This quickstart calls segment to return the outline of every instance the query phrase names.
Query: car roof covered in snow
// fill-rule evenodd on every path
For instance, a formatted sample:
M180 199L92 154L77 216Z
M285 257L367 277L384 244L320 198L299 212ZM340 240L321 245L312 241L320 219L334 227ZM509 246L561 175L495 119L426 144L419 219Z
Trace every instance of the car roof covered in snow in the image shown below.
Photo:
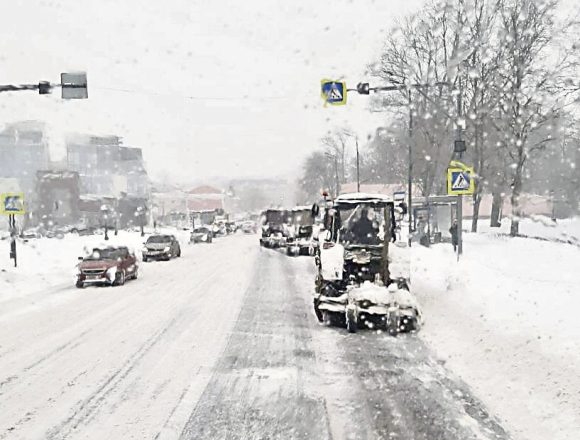
M296 206L291 209L292 212L307 211L311 211L312 207L310 206Z
M335 204L340 205L349 205L365 203L372 204L393 204L393 198L382 194L357 193L340 194L335 200Z

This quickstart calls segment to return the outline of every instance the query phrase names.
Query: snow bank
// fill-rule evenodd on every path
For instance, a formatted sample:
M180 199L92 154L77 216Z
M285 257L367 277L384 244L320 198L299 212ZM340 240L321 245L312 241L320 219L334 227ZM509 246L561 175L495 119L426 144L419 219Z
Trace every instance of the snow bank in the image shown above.
M431 345L448 366L462 377L488 405L492 412L503 420L515 439L538 440L576 440L580 431L580 320L576 317L580 306L577 272L580 262L580 251L576 246L521 238L512 238L481 234L465 234L465 254L458 264L449 244L427 248L416 246L412 248L412 289L421 304L428 321L420 335ZM523 232L533 232L545 237L574 232L580 225L577 219L554 227L528 221L523 222Z
M531 237L569 241L580 244L580 218L564 219L559 219L554 221L548 217L537 215L526 218L520 219L520 224L519 231L521 235ZM500 228L490 228L489 224L489 220L480 220L478 223L478 232L509 234L510 230L510 219L504 219ZM464 228L470 227L471 221L467 219L464 222Z

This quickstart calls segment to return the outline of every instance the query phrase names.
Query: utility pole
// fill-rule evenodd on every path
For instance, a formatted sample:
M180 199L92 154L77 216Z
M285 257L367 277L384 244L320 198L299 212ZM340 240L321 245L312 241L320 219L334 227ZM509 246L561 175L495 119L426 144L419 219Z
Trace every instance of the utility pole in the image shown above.
M356 138L356 159L357 179L357 192L360 192L360 165L359 154L358 135Z
M408 230L408 245L410 248L412 244L413 222L412 195L412 184L413 170L412 147L413 125L413 119L412 100L411 89L407 89L408 97L409 112L408 133L408 217L409 221Z
M338 157L335 153L334 157L335 163L335 198L339 196L340 188L339 178L338 163Z

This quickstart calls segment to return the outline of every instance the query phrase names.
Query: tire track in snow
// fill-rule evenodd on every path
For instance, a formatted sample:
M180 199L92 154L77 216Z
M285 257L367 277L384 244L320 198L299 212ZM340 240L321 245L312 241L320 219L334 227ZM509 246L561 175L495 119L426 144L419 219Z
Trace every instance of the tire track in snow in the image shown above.
M191 299L191 292L183 288L183 277L172 278L168 285L167 280L158 280L153 278L146 288L147 295L142 298L156 299L145 309L140 311L139 315L131 314L133 321L138 322L143 319L147 320L148 314L159 307L159 303L167 302L160 293L173 290L171 300L168 304L173 306L166 312L171 315L188 305L192 307L205 299L211 292L204 288L204 284L214 282L220 276L220 267L219 262L224 258L212 249L202 253L201 265L193 266L201 270L201 282L198 282L195 292L195 296ZM63 438L82 423L88 423L98 412L99 407L127 376L132 372L134 368L173 326L175 322L156 333L135 352L123 366L108 378L95 393L79 402L74 413L58 426L49 432L53 438ZM111 306L100 312L107 318L106 323L92 315L88 322L82 323L89 327L83 334L88 334L93 332L97 335L109 326L107 322L112 323L116 322L119 315L130 311L131 301L137 299L141 299L140 293L136 299L134 295L127 295L120 301L116 301L114 307L116 312L111 315ZM28 366L36 368L49 359L54 360L57 354L63 354L66 348L79 345L69 341L60 346L48 355ZM20 418L18 423L12 425L10 430L24 422L31 422L35 415L35 411L27 411L24 417ZM178 267L173 270L184 269L190 265L192 261L185 261ZM64 394L71 385L67 382L64 389L60 389L60 395ZM133 290L140 291L140 285L135 285ZM183 318L185 312L177 316ZM76 335L73 339L78 339L80 335ZM51 397L48 402L55 401ZM44 409L42 405L36 409ZM93 325L99 321L99 325Z
M170 323L151 337L112 375L94 392L87 398L79 403L71 416L46 433L46 439L51 440L64 439L81 424L91 417L92 414L99 409L99 407L110 393L114 391L119 384L130 374L137 364L168 331L177 321L175 317Z

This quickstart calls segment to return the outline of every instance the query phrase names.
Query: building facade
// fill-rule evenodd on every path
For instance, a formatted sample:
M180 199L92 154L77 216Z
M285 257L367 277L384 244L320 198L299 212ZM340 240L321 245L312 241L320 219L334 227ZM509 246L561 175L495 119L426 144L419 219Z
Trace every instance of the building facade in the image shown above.
M123 194L126 197L149 198L150 190L149 178L145 168L141 148L122 146L122 139L118 136L70 135L66 142L67 152L67 169L80 173L81 193L86 194L120 198Z
M26 201L31 202L34 197L36 186L36 175L39 170L46 170L49 166L49 148L45 124L38 121L23 121L7 125L4 130L0 132L0 179L8 179L18 184L18 190L24 192Z

